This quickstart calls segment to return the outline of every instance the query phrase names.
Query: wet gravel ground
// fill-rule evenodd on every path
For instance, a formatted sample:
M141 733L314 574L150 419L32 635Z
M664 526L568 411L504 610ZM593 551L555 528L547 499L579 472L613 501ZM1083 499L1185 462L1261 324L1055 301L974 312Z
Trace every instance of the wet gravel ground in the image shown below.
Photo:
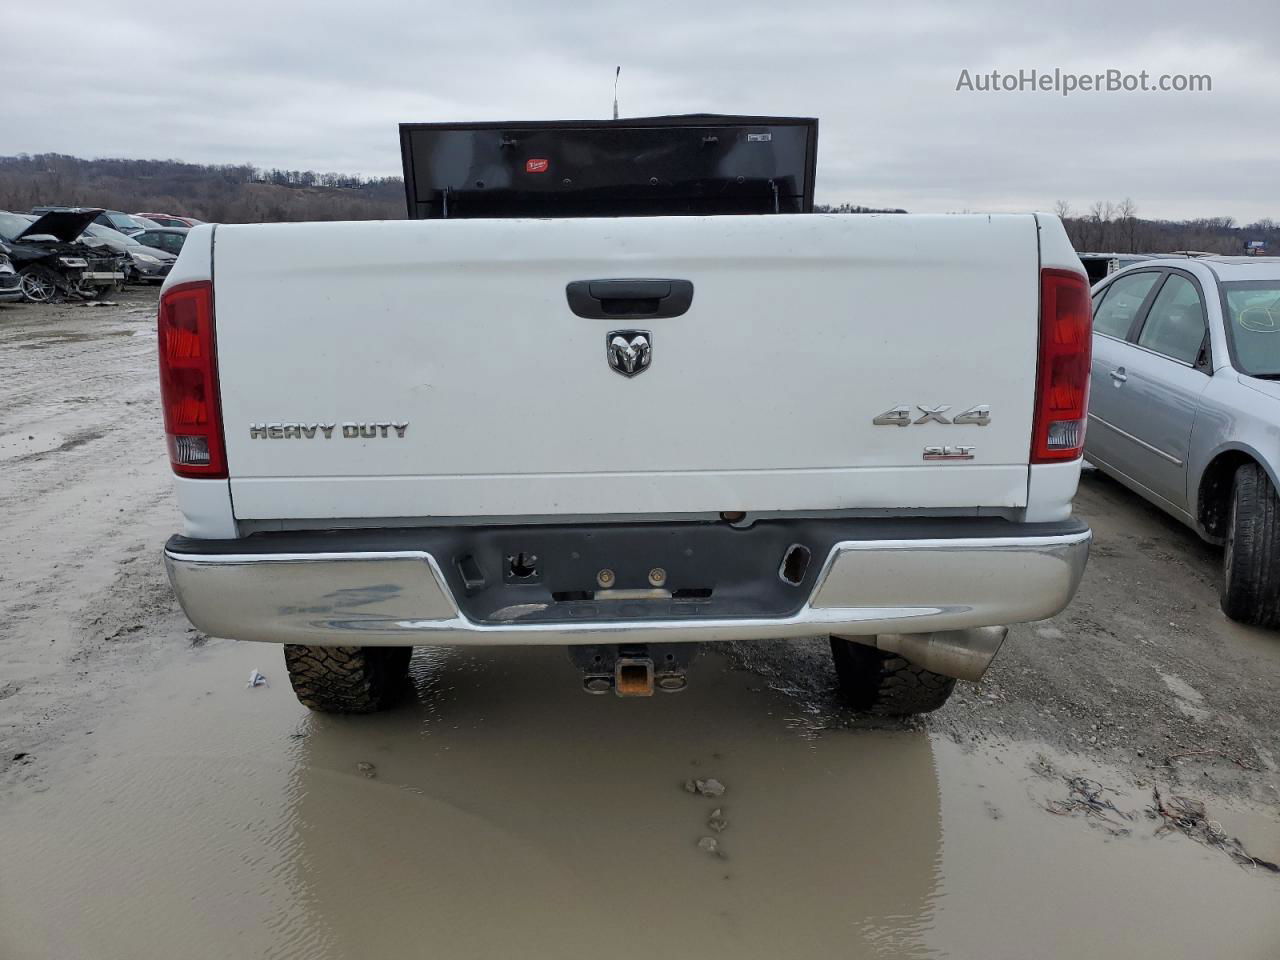
M1040 741L1105 763L1122 765L1136 782L1199 790L1274 806L1280 796L1280 634L1234 624L1222 614L1217 599L1221 552L1096 470L1083 478L1075 509L1090 522L1096 537L1082 587L1070 607L1053 620L1016 625L981 685L959 684L946 709L910 724L967 744L1009 738ZM741 660L816 704L832 705L834 682L826 642L817 639L785 647L762 644L737 647ZM841 718L837 722L861 726L863 721Z
M1086 476L1076 506L1095 528L1094 552L1077 601L1055 620L1015 627L984 683L961 686L945 710L912 723L868 723L840 706L824 641L716 646L695 662L685 693L642 702L585 697L560 651L419 651L413 664L417 695L397 712L358 720L310 716L292 700L278 649L201 638L179 614L157 558L175 526L155 391L154 289L130 288L110 305L0 305L0 832L0 957L432 956L597 956L604 942L613 955L975 957L1087 954L1092 957L1280 957L1279 878L1239 855L1280 861L1280 635L1230 624L1216 606L1219 552L1101 475ZM686 793L684 782L714 779L727 789L717 797ZM268 675L266 687L245 688L251 668Z

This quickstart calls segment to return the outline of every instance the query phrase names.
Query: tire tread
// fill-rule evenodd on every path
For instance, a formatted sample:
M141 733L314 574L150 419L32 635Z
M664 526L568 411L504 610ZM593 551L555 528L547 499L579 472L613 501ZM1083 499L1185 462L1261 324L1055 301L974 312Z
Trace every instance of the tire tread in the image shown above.
M955 679L938 674L913 664L901 657L857 642L834 636L830 638L835 667L842 695L853 709L873 716L896 717L932 712L945 704L954 689Z
M406 685L412 647L326 647L286 644L284 648L285 663L292 687L299 701L308 708L322 713L362 714L380 711L390 706L398 699Z
M1227 554L1224 558L1224 576L1221 594L1221 604L1225 614L1238 622L1270 628L1280 627L1280 498L1263 469L1257 463L1247 463L1237 469L1233 484L1233 508L1230 515Z

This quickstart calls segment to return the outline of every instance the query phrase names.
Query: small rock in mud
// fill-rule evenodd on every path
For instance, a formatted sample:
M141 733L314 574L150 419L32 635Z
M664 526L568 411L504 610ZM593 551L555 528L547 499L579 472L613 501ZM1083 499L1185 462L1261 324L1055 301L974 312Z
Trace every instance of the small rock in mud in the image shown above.
M709 836L704 836L699 839L697 845L702 851L723 859L724 853L720 850L718 841L715 837Z
M713 778L708 779L690 779L685 781L684 789L691 794L695 793L708 798L717 798L725 794L726 786L718 780Z
M723 832L728 827L728 822L723 816L721 808L717 808L711 813L707 823L708 828L717 833Z
M355 765L358 771L368 778L375 778L377 774L375 765L369 762L360 761Z

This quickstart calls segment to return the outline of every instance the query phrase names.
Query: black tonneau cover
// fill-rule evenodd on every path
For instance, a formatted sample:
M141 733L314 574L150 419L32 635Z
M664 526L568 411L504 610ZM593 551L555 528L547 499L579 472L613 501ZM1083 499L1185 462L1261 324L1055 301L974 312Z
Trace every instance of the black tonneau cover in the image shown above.
M817 119L699 114L606 121L561 121L401 124L400 132L409 217L413 219L475 217L554 217L787 213L812 212L817 139Z

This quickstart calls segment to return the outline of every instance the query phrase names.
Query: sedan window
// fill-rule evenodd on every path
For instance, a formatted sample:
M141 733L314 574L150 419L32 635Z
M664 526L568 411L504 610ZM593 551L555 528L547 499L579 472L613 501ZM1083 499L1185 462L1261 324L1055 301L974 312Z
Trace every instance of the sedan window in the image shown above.
M1227 329L1235 351L1237 365L1242 372L1250 376L1274 378L1280 377L1280 280L1228 282L1222 285L1228 314Z
M18 215L6 212L0 212L0 239L13 243L19 235L30 226L31 221Z
M86 232L95 237L106 240L117 245L131 246L138 245L139 241L109 227L103 226L96 221L86 228Z
M1101 305L1096 307L1093 326L1094 332L1108 335L1120 339L1125 339L1141 306L1160 274L1148 271L1126 275L1116 280L1106 289Z
M116 214L108 213L104 215L107 221L107 225L119 231L128 230L139 230L144 226L126 214ZM101 222L101 216L98 221Z
M1195 284L1186 277L1176 273L1170 275L1151 307L1137 343L1155 352L1189 364L1194 364L1202 346L1206 329L1203 304Z
M134 239L144 245L159 248L176 254L181 249L182 236L158 231L144 231L143 233L135 235Z

